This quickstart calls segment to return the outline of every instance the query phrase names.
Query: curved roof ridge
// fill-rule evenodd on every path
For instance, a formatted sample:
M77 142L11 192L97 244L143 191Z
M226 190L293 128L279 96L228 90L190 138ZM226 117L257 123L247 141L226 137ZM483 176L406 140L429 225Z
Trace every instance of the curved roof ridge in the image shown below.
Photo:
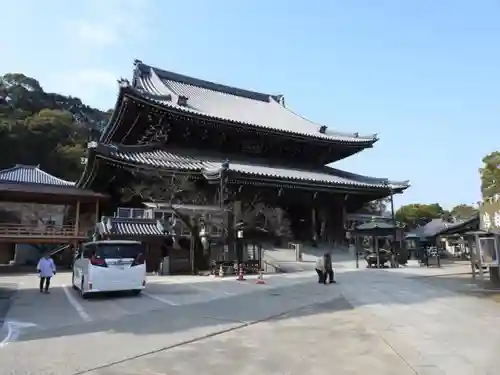
M44 171L37 167L36 169L41 173L46 176L50 178L52 178L62 183L63 184L71 185L75 185L75 182L69 181L62 179L50 174L49 173Z
M386 179L357 175L340 170L323 168L314 169L264 163L233 160L229 160L229 170L234 172L259 178L276 178L300 182L311 181L322 183L346 186L355 186L382 189L387 190ZM200 171L219 168L224 159L220 156L216 158L191 155L185 150L181 153L166 149L143 153L137 152L122 152L109 148L110 152L106 156L117 161L126 163L132 166L142 165L144 167L162 169L190 171ZM408 186L394 186L398 193L405 190Z
M150 79L151 83L156 89L160 95L169 96L170 96L174 103L176 103L178 98L178 95L172 90L162 81L153 68L151 68L150 71Z
M359 132L345 132L330 130L328 126L314 122L282 105L280 101L281 96L260 93L219 84L155 68L136 60L133 79L134 85L126 89L135 92L144 99L153 101L157 105L169 107L177 110L224 121L229 121L234 124L250 126L280 132L319 139L326 141L357 144L364 148L372 146L378 139L377 134L360 136ZM173 96L177 97L184 96L188 98L187 104L180 106Z
M410 185L410 180L400 181L394 181L387 178L380 178L363 175L358 174L342 170L328 166L325 167L327 168L336 174L341 175L345 177L353 179L370 180L376 183L382 184L386 183L388 185L400 186L404 186L409 187Z
M359 133L355 132L352 133L339 131L328 131L329 127L326 125L320 124L316 122L311 120L304 116L299 114L285 106L281 105L278 101L276 101L274 96L270 96L270 103L280 106L283 110L287 111L296 116L299 117L305 121L309 122L310 124L318 127L317 131L319 132L321 127L324 126L326 127L326 135L336 136L349 137L371 140L377 140L377 135L376 133L369 135L359 135Z
M75 182L65 180L50 174L46 172L39 168L39 165L32 165L16 164L15 166L7 169L0 170L0 181L10 183L8 182L21 183L32 183L54 185L74 186ZM31 170L28 175L21 170ZM7 179L2 179L2 175L7 175ZM46 182L39 182L44 181Z
M143 144L136 144L132 145L118 144L115 143L111 144L104 143L100 143L97 147L98 151L108 150L114 152L148 152L157 150L162 149L162 145L157 143Z
M201 79L165 70L148 65L141 62L142 63L138 63L138 69L140 73L145 73L149 69L153 69L160 79L171 80L194 86L200 87L215 91L226 93L233 95L261 101L266 101L273 95L255 91L243 89L237 87L221 84L211 81Z

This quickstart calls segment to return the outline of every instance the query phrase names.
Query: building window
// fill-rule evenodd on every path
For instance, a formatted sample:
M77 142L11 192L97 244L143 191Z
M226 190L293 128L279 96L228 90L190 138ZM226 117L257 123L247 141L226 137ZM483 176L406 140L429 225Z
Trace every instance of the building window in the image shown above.
M144 218L145 209L132 209L131 216L133 218L140 219Z
M133 211L129 208L118 208L117 211L116 216L119 218L130 218L131 216L131 211Z

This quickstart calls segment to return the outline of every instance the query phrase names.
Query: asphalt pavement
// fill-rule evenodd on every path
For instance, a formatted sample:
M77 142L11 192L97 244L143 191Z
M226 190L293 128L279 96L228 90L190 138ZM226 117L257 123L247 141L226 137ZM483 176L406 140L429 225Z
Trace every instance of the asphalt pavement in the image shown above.
M478 375L497 374L497 350L500 345L500 334L491 329L500 323L497 304L457 293L419 280L416 275L425 275L426 270L409 268L395 270L353 269L346 266L337 273L338 284L322 285L317 283L313 271L267 276L265 285L257 285L254 277L240 283L231 276L223 279L197 276L150 277L146 293L138 297L127 295L112 295L83 300L69 286L69 274L58 274L54 280L52 294L44 295L38 292L36 275L2 277L2 283L17 286L0 335L0 374L89 374L100 375L123 374L217 374L228 371L237 375L258 373L275 374L451 374Z
M12 298L17 288L17 283L7 282L0 281L0 329L2 329L4 322L6 316L10 308L12 302Z

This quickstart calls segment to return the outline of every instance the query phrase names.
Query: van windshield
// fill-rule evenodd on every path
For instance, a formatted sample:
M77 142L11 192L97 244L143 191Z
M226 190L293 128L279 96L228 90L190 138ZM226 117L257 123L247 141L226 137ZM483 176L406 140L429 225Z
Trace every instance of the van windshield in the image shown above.
M131 258L135 259L139 254L144 253L144 246L141 244L100 244L96 246L96 257L103 259L116 259Z

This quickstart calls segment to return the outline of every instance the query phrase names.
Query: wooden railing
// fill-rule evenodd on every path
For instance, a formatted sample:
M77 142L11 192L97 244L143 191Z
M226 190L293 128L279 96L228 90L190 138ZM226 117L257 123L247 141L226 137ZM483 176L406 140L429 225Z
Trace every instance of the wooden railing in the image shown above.
M86 231L80 230L78 234L74 225L45 226L35 226L27 224L16 224L0 223L0 237L71 237L85 237Z

